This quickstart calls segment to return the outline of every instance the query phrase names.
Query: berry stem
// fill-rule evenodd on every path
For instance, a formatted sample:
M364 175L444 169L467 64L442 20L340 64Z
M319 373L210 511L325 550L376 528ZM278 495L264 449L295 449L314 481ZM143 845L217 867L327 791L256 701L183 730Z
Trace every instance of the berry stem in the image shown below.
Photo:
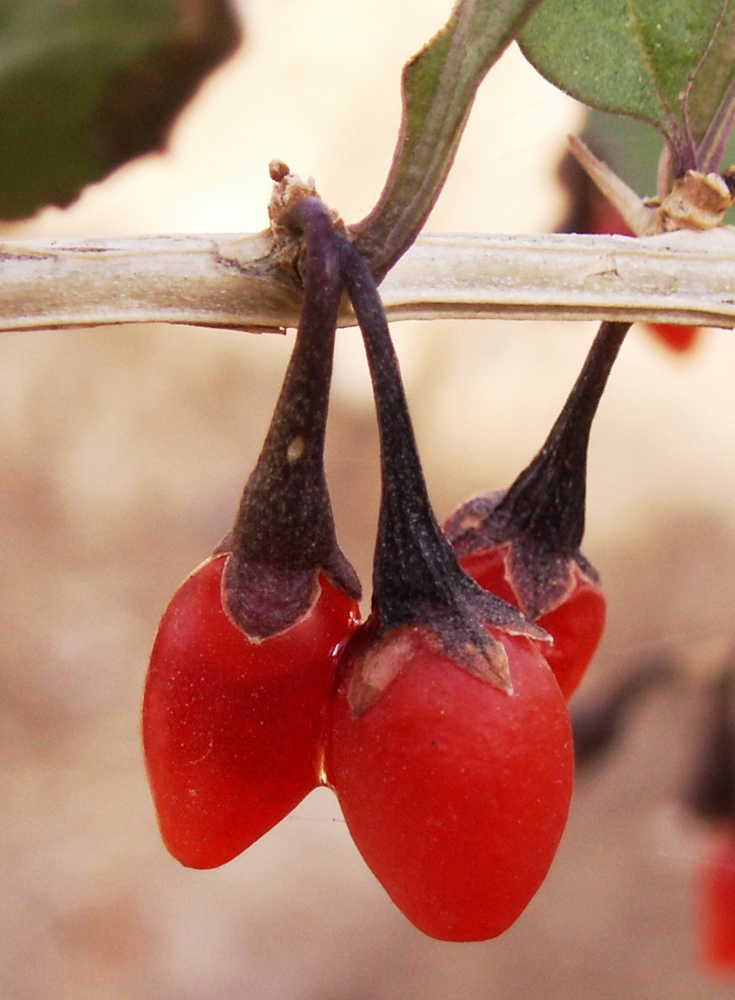
M580 574L594 583L600 582L597 573L579 550L585 529L587 454L592 423L612 368L630 324L606 321L602 323L579 375L541 450L507 490L481 494L464 503L449 520L445 530L460 558L506 545L505 574L524 612L535 621L568 598Z
M489 662L497 684L499 669L493 654L496 643L485 630L490 626L542 638L546 635L528 622L515 608L482 590L463 570L437 521L429 499L398 364L382 302L366 261L346 239L339 237L342 275L363 335L373 385L381 445L381 500L374 563L373 611L379 616L379 635L404 625L422 624L430 626L461 663L474 672L484 673ZM487 661L484 666L477 663L478 655Z
M579 375L541 450L509 488L494 510L498 520L506 519L514 533L523 534L529 541L554 553L570 558L577 554L584 534L586 505L587 454L592 423L614 362L629 328L629 323L604 321L601 325Z
M735 820L735 667L731 661L712 684L710 712L695 768L693 779L687 795L687 803L692 812L707 821Z
M316 196L303 196L290 207L284 221L292 231L305 237L306 253L303 306L295 344L267 435L258 460L244 490L230 540L232 553L226 572L225 603L231 618L251 637L264 638L290 627L310 609L318 593L318 570L322 571L351 596L360 597L359 581L337 544L333 516L324 467L324 446L338 307L341 292L340 261L335 229L327 209Z
M579 769L597 763L615 746L629 712L648 691L658 684L671 681L675 674L674 664L665 655L661 654L641 663L604 695L596 699L576 704L571 713L574 741L575 761Z

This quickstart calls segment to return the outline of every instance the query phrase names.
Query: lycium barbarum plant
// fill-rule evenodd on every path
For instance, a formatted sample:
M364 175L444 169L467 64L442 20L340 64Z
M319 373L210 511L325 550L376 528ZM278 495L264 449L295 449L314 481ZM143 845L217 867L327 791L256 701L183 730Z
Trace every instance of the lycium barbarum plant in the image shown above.
M511 606L481 588L464 572L433 514L425 486L396 359L381 302L369 269L355 249L342 241L343 276L364 336L374 390L381 440L382 487L371 615L346 644L339 665L339 686L331 706L324 765L326 779L336 793L355 843L373 872L403 913L424 933L443 940L465 941L489 939L505 931L519 916L544 880L565 826L573 784L573 756L570 722L562 692L534 640L546 635Z
M282 292L283 264L300 239L305 291L297 341L269 433L228 538L178 589L161 622L152 653L142 716L146 761L163 836L172 853L189 866L219 866L250 845L321 781L334 787L359 848L394 900L416 925L435 937L464 941L495 936L514 922L544 877L564 826L572 782L570 727L564 699L575 690L603 631L605 603L596 573L580 552L584 527L586 454L592 419L627 326L604 322L580 379L541 452L508 490L471 500L452 517L444 537L430 508L390 337L372 275L381 281L422 229L448 174L479 83L512 39L540 71L579 102L654 126L665 140L654 199L643 200L574 139L575 155L609 202L579 203L572 231L662 236L688 229L687 241L657 244L668 253L695 246L703 231L720 228L735 199L735 169L720 170L735 119L735 5L722 0L630 0L609 5L583 0L455 0L448 22L403 69L403 120L392 166L375 208L344 237L310 187L292 183L280 167L274 231L289 231L288 243L256 239L229 258L214 240L203 294L211 300L195 321L222 316L244 329L249 322L237 307L218 311L229 290L214 277L224 265L234 285L247 276L263 298ZM115 15L96 25L92 3L50 4L47 18L0 17L4 59L0 134L15 136L0 199L3 218L17 219L46 200L65 205L103 161L110 165L162 142L169 128L169 100L191 92L201 70L230 52L239 32L217 2L203 4L198 28L171 3L171 23L144 57L120 61L120 46L87 42L129 32ZM381 431L383 485L370 618L359 626L359 583L337 545L323 465L323 445L337 312L343 281L359 318L368 352ZM120 322L143 316L151 301L166 319L192 317L191 304L171 310L177 285L137 267L109 311L94 269L66 268L67 245L26 246L9 243L2 256L9 329L33 329L80 320ZM703 954L711 969L735 971L735 674L730 666L713 688L714 710L689 804L714 834L699 882ZM577 761L590 766L614 745L628 710L646 686L665 675L652 663L576 713ZM696 327L657 322L648 327L675 351L687 351L700 336ZM60 24L67 42L78 32L92 59L60 60L55 38ZM622 317L639 313L623 282L610 314ZM83 259L120 258L120 246L77 246ZM712 313L703 295L700 309L681 303L671 315L724 316L726 300ZM40 134L50 169L13 169L31 161ZM291 318L271 301L265 313L274 329ZM476 288L460 308L467 315L478 306ZM612 253L603 273L623 275ZM45 121L78 127L37 128L37 111ZM154 28L141 10L141 39ZM440 296L428 312L457 303ZM93 149L76 140L91 129ZM134 100L151 90L164 101ZM130 90L133 100L108 100Z
M448 519L445 529L465 569L484 587L513 603L554 638L553 646L543 651L566 697L570 697L578 685L598 645L604 629L606 605L597 572L580 551L585 525L587 452L592 423L613 364L629 327L627 323L603 322L581 372L542 449L507 490L480 494L463 503Z
M143 705L143 739L146 763L162 836L171 853L189 867L208 868L228 862L281 820L319 781L322 716L334 679L334 650L359 622L359 580L337 545L323 462L323 452L333 348L341 286L339 252L332 218L313 192L278 172L276 222L303 236L306 254L303 309L292 357L260 457L246 485L233 530L217 551L180 586L162 617L151 654Z

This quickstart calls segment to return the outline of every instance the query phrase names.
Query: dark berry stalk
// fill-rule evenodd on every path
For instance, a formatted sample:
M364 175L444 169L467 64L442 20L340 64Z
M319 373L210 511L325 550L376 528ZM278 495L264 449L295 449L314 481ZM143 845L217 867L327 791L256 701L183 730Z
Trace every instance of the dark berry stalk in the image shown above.
M571 714L574 742L575 761L579 769L599 762L615 747L631 710L650 689L661 683L670 681L675 675L674 665L666 656L657 656L640 664L603 696L574 705Z
M710 696L710 708L691 783L686 798L689 809L703 819L712 822L726 820L735 821L735 668L731 663L714 681Z
M229 615L249 637L261 639L286 630L308 612L317 596L320 570L353 598L361 596L357 576L338 546L323 459L334 343L341 287L339 250L334 225L325 206L315 196L303 196L290 207L283 221L293 232L304 236L306 251L303 306L296 341L275 411L259 459L246 485L228 546L232 553L225 575L225 602Z
M496 508L498 515L513 523L514 529L553 551L572 555L577 552L582 541L585 524L587 457L591 427L610 373L630 324L603 321L578 378L543 447L530 464L516 479Z
M425 625L435 632L446 651L468 669L504 687L507 683L507 667L503 647L486 632L489 627L545 639L545 634L510 605L483 590L464 572L434 515L428 495L398 365L382 303L368 265L356 249L345 238L340 238L342 275L363 334L373 386L381 441L381 501L374 562L373 610L378 619L378 636L404 626Z
M585 525L587 457L591 427L610 373L630 324L606 321L602 323L578 378L543 447L507 491L481 495L461 507L448 523L447 532L458 554L462 556L508 542L512 543L511 567L514 587L528 616L535 620L552 607L569 587L570 564L574 562L589 579L597 580L597 573L580 552Z

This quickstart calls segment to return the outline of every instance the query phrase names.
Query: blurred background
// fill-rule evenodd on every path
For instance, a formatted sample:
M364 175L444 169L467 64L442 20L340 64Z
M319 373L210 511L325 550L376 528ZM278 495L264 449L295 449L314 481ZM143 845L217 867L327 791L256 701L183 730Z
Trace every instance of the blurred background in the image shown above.
M496 942L445 945L422 936L395 909L356 853L330 791L322 788L244 855L217 872L186 871L168 856L159 840L139 745L139 711L147 657L158 619L174 589L228 529L242 486L261 445L293 339L158 325L5 335L0 346L0 519L2 642L0 649L0 996L5 1000L396 1000L410 995L432 1000L712 999L731 996L732 984L709 977L697 958L694 886L709 834L679 804L705 724L707 684L734 640L735 534L732 376L735 340L728 331L707 331L690 354L675 355L637 327L623 347L593 431L585 552L603 574L610 606L608 633L576 701L595 698L649 657L663 653L677 663L674 681L647 693L633 708L615 752L580 775L567 834L548 880L516 926ZM267 225L268 161L276 156L316 182L322 196L350 222L365 216L377 198L389 165L400 117L400 67L448 18L450 1L242 0L247 37L241 51L207 81L179 120L166 153L139 159L88 191L73 207L4 228L4 237L262 230ZM492 322L397 323L395 334L432 498L441 519L472 491L506 486L540 446L582 363L595 329L589 324ZM427 226L428 231L542 232L558 226L570 206L556 176L567 133L581 128L582 109L541 80L512 47L481 89L448 184ZM327 460L340 539L368 588L379 486L376 436L367 373L356 331L339 333Z

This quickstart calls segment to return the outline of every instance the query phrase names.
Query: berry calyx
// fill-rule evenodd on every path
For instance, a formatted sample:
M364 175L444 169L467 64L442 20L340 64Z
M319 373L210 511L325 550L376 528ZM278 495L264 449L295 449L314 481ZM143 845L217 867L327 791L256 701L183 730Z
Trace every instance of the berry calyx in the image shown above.
M605 619L605 603L597 572L580 551L585 526L587 453L593 419L613 365L630 324L603 321L578 378L542 449L507 490L484 493L465 501L446 521L445 531L466 569L480 584L511 601L552 636L555 644L543 652L568 698L576 688L601 638Z
M373 278L358 252L343 240L342 263L345 284L363 333L373 385L381 440L381 502L374 565L372 614L347 642L338 666L339 685L331 707L324 765L326 779L338 796L349 830L369 867L404 914L424 933L443 940L483 940L500 934L518 918L546 876L564 828L572 790L573 756L569 716L558 683L530 637L542 640L545 635L515 608L479 587L462 569L431 509L388 325Z
M228 862L281 820L320 780L325 705L334 685L336 650L359 622L359 581L337 545L324 468L323 451L338 304L341 292L339 252L333 220L312 191L296 184L291 192L288 175L280 175L276 194L280 222L305 241L304 303L295 345L263 449L243 493L234 528L215 553L180 586L163 615L151 653L143 702L142 725L146 765L162 836L170 852L184 864L203 869Z

